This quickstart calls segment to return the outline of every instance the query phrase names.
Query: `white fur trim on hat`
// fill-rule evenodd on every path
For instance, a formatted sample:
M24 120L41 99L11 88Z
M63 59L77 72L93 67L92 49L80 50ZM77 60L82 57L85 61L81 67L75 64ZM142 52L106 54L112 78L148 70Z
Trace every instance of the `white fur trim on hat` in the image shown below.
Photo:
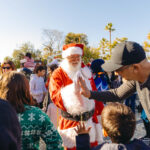
M55 59L50 63L47 65L50 66L54 64L58 65L58 63L59 65L58 60Z
M65 50L63 50L62 55L63 58L65 58L69 56L74 54L78 54L82 56L83 54L83 50L79 47L70 47Z

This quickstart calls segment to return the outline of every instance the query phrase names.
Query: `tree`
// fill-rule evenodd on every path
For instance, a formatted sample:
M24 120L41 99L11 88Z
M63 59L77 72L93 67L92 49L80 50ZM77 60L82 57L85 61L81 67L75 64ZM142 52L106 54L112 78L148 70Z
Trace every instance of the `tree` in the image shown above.
M98 49L99 49L100 53L100 58L104 60L109 60L110 58L110 52L109 45L110 47L109 42L106 38L102 38L102 40L100 41Z
M100 54L99 51L99 49L87 47L85 45L84 50L84 55L82 59L85 64L89 63L89 61L90 63L92 59L98 59Z
M65 44L73 43L77 43L84 44L86 47L88 44L88 42L87 35L82 33L76 33L78 34L71 32L67 34L65 38Z
M114 30L115 32L115 29L111 27L114 25L112 23L108 23L105 27L106 28L104 29L109 31L109 36L110 40L109 38L109 43L110 55L111 53L112 46L111 43L111 34Z
M12 55L12 59L18 69L20 66L20 60L23 59L26 53L29 52L32 54L32 58L35 59L40 59L41 55L41 51L39 50L35 50L33 45L29 42L25 43L23 43L19 48L14 50Z
M46 60L48 57L49 56L50 56L59 52L60 52L61 48L64 43L64 37L63 32L57 31L59 30L44 29L43 32L44 38L44 42L43 44L44 48L43 47L44 54L43 56Z
M6 61L11 60L12 62L12 57L8 56L7 55L4 59L4 61Z
M149 51L150 53L150 33L148 33L147 38L147 40L145 42L144 40L143 47L147 55L147 57L150 61Z
M100 58L104 60L109 60L111 56L111 53L109 47L110 49L110 44L108 40L104 38L103 37L99 44L98 50L100 51ZM112 42L111 47L113 48L119 43L126 41L128 39L125 37L121 38L117 38Z

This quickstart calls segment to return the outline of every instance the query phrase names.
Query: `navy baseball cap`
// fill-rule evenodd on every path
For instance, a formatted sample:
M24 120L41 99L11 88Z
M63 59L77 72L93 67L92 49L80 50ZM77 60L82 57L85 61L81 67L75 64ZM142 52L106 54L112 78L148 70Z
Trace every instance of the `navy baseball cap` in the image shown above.
M123 42L119 44L113 49L111 59L107 62L105 62L102 66L102 67L106 72L110 72L115 71L120 68L124 66L134 64L139 63L146 58L146 55L144 50L142 46L135 42L130 41L127 41Z

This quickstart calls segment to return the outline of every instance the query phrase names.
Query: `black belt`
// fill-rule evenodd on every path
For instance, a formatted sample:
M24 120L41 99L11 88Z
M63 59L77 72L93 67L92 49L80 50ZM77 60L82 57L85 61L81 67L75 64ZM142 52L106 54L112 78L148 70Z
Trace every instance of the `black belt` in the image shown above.
M62 110L61 111L62 118L63 117L66 119L74 121L82 121L80 120L85 121L86 121L93 116L94 112L94 109L90 110L92 111L85 112L79 115L72 115L67 112L66 112Z

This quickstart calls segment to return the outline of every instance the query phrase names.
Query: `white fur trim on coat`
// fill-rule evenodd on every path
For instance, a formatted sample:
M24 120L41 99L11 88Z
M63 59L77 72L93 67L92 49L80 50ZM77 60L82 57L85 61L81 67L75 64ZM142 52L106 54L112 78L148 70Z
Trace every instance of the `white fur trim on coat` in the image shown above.
M98 142L99 143L103 143L104 142L103 138L102 127L100 123L95 123L96 137L96 138Z
M82 113L87 111L91 111L95 106L95 102L93 100L89 100L89 99L85 97L80 94L80 91L76 91L79 89L75 89L75 85L73 82L72 84L68 85L61 89L61 95L63 102L64 105L68 113L72 114L73 115L78 115Z
M72 128L61 130L58 128L58 131L61 136L63 141L63 145L68 148L71 148L76 147L76 135L77 135L75 131L74 132L74 128L77 128L75 127ZM90 138L90 143L92 143L96 141L97 141L97 137L96 133L97 135L96 131L97 132L95 124L92 120L92 118L88 119L90 120L83 122L85 123L85 127L88 128L88 127L92 127L89 134Z
M81 68L81 71L83 75L84 76L89 79L90 78L92 77L92 74L90 69L86 66L83 68Z
M74 54L78 54L82 56L83 54L83 50L79 47L70 47L65 50L63 50L62 55L63 58L65 58L69 56Z
M101 115L97 115L98 122L100 123L101 121Z

